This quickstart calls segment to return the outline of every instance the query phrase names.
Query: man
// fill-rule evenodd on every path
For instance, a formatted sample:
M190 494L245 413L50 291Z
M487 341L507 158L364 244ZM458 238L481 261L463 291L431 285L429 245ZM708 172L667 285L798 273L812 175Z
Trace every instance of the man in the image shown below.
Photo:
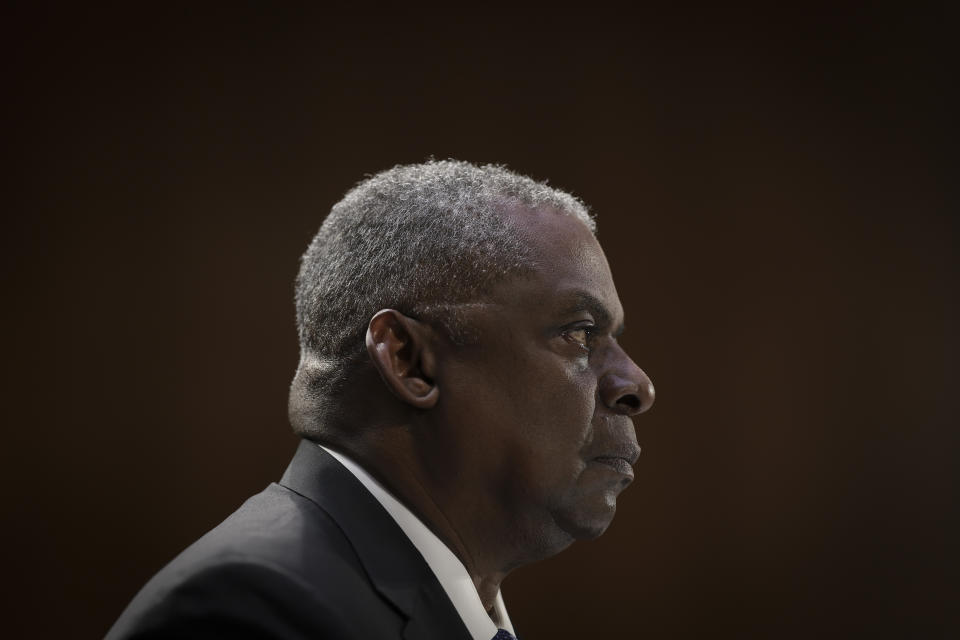
M594 236L594 223L582 203L569 195L499 167L446 161L394 168L363 181L335 205L303 257L295 291L301 360L292 385L289 406L292 425L303 440L280 484L272 484L169 564L140 592L111 631L108 638L212 637L512 639L513 628L500 593L501 581L515 568L554 555L576 540L600 536L613 519L618 494L631 482L639 450L631 417L648 409L655 398L651 382L616 342L623 327L623 313L604 254Z

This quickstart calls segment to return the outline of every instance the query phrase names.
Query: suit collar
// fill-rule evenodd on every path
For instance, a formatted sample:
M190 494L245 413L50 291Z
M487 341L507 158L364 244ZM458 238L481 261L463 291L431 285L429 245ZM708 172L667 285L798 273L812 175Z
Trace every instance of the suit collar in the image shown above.
M331 456L314 443L302 440L280 483L313 501L334 519L348 538L375 588L409 619L404 637L414 640L440 637L449 638L469 638L469 634L439 583L419 553L393 519L353 475Z

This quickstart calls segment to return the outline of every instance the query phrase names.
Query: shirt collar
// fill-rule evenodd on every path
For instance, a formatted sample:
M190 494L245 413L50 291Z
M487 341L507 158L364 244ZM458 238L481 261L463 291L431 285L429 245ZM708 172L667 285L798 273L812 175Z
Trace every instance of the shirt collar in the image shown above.
M499 629L484 609L474 584L462 562L426 525L374 478L355 462L346 456L322 445L318 445L350 471L385 509L420 553L437 578L474 640L491 640ZM514 630L499 589L494 602L494 614L500 622L500 626L514 634Z

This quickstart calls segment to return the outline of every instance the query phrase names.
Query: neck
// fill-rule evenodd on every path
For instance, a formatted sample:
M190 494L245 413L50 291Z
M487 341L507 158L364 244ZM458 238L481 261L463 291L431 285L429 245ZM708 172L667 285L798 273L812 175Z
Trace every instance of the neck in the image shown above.
M464 475L448 457L432 455L414 445L413 430L405 426L377 428L374 437L364 437L348 440L339 438L328 443L352 458L380 482L422 521L460 560L472 579L485 610L491 613L502 581L511 570L520 564L514 557L511 541L516 537L498 505L478 494L475 487L463 482Z

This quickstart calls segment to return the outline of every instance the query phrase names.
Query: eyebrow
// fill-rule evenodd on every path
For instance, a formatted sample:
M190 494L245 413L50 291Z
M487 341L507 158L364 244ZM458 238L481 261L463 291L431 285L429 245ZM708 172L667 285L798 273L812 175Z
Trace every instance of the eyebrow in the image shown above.
M576 291L570 297L570 299L562 308L561 314L568 315L584 311L589 312L598 324L606 326L611 326L613 322L612 314L600 300L588 292L582 291ZM621 322L612 332L613 337L618 337L625 331L625 325Z

